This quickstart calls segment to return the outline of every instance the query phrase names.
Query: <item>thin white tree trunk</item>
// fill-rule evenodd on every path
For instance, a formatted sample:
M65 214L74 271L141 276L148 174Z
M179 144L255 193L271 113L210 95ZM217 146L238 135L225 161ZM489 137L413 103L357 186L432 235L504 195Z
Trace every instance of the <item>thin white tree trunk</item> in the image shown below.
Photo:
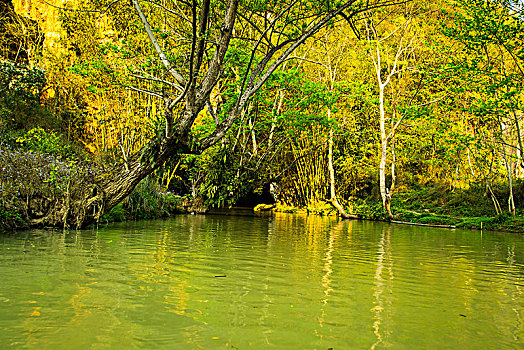
M253 123L252 122L251 118L248 118L248 122L250 130L252 140L253 154L255 156L259 155L258 154L258 148L257 143L256 136Z
M386 183L386 173L387 151L388 141L386 133L385 122L385 117L384 94L385 84L379 83L379 98L380 120L380 125L381 145L380 154L379 177L379 185L383 206L387 213L390 218L392 217L390 205L390 194L387 188Z
M277 117L281 112L282 105L285 93L281 90L280 89L279 93L275 99L275 102L273 108L274 114L272 119L270 133L268 139L268 147L271 147L273 142L274 135L274 131L276 127L277 119ZM278 100L278 104L277 106L277 102Z
M340 216L347 219L350 218L357 218L356 216L347 214L343 207L340 204L336 196L335 177L335 173L333 163L333 127L331 127L329 132L328 147L328 167L330 183L330 198L329 202L336 208ZM331 111L332 110L328 109L327 114L329 120L331 120Z

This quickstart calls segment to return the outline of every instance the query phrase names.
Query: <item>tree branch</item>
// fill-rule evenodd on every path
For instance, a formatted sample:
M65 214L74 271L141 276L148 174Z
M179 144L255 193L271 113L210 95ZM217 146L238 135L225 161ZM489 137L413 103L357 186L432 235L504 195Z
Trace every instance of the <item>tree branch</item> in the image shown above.
M304 32L292 41L288 40L272 50L260 61L256 69L253 71L245 92L240 97L236 107L232 111L230 115L209 135L200 140L200 145L201 149L206 149L222 138L233 123L240 114L250 96L254 94L265 82L273 73L288 57L297 48L329 22L343 11L349 8L357 0L351 0L340 6L336 11L331 11L325 15L315 24L311 28ZM257 81L255 82L256 77L278 49L283 49L287 44L291 44L269 67L265 72L261 74ZM356 10L350 16L350 17L362 11Z
M126 88L139 92L151 95L156 97L164 99L163 98L165 97L160 94L159 93L147 90L142 90L144 89L137 88L133 86L126 86Z
M237 12L238 4L238 0L228 0L227 9L220 31L220 37L217 43L217 46L213 54L206 76L205 76L200 88L201 98L205 101L212 89L216 85L220 72L222 71L223 61L228 48L232 33Z
M131 0L133 5L139 16L145 30L158 55L160 60L168 72L178 81L180 85L185 86L187 82L183 76L173 67L171 63L167 58L165 54L159 44L137 0Z

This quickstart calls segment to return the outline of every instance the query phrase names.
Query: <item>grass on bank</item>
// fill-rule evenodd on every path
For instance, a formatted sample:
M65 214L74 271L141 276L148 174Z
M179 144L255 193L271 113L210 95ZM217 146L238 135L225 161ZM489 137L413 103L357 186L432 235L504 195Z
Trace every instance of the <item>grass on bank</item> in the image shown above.
M524 211L523 207L517 208L515 218L507 211L497 215L491 200L485 193L483 188L474 186L467 190L451 189L447 186L439 185L420 187L416 189L406 190L400 193L395 194L392 201L392 211L396 221L444 226L454 226L459 228L488 230L524 233ZM345 204L347 211L365 220L384 221L389 220L384 212L379 198L369 198L367 199L356 199ZM319 204L304 208L297 208L290 206L277 205L274 211L292 213L306 213L322 215L336 215L336 210L326 202L325 205ZM502 186L493 189L501 206L505 208L503 204L507 202L507 190ZM518 183L515 187L515 203L523 203L524 184Z
M102 223L119 222L129 220L152 219L171 216L172 214L184 212L184 198L166 191L155 181L149 177L147 177L139 183L130 195L122 202L117 205L102 217Z
M433 185L399 193L394 196L392 202L392 210L396 220L415 223L435 225L453 226L470 229L480 229L502 231L524 233L524 210L522 206L518 208L514 217L507 211L507 201L508 195L507 190L502 186L494 188L493 190L502 208L506 211L497 215L490 197L485 193L485 189L479 186L473 186L469 189L451 189L447 186L439 185ZM364 219L379 220L388 220L382 209L380 200L358 200L353 206L353 212ZM522 183L518 183L515 187L515 203L524 203L523 192L524 187Z
M403 221L445 225L453 225L457 227L472 229L481 229L524 233L524 209L521 205L524 201L524 185L521 181L514 186L514 200L521 206L516 208L516 216L509 214L507 203L509 194L506 185L494 186L493 191L503 211L497 215L492 200L483 186L472 186L468 189L451 189L447 186L441 185L436 185L424 187L398 194L392 203L393 212Z

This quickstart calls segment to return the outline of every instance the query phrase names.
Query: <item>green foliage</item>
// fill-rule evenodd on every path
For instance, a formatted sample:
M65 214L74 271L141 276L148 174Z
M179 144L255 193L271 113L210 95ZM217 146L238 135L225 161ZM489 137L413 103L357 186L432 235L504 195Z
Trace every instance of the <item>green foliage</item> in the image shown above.
M0 140L8 143L13 144L17 136L17 132L30 129L38 126L47 127L51 127L56 126L56 121L50 116L48 111L40 105L40 98L46 83L46 76L44 71L36 67L31 67L23 65L17 65L10 62L0 61Z
M382 204L376 201L357 200L353 205L353 212L357 214L360 217L364 219L375 220L385 220L386 216L382 207Z
M163 209L162 204L162 190L155 181L149 178L146 178L140 182L130 195L123 202L125 208L138 219L153 218L151 217L160 216L156 213L162 213Z
M196 194L204 197L206 205L210 207L221 207L230 206L249 191L253 190L257 179L256 174L245 172L244 169L239 168L239 155L235 153L231 154L229 148L223 147L203 157L199 158L195 165L199 168L199 173L193 173L191 180L194 184L198 184L198 189Z
M0 61L0 85L3 91L8 91L13 95L12 97L22 101L38 102L41 93L46 83L45 71L36 67L31 67L23 65L17 65L11 62L4 61Z
M12 230L18 228L26 228L27 224L25 223L23 218L22 211L18 208L17 204L8 200L4 198L0 198L0 232L3 231Z
M106 223L113 222L120 222L129 219L129 216L127 212L123 207L123 203L119 203L108 212L102 217L101 221Z
M24 135L17 138L16 142L26 149L36 152L41 152L39 153L58 155L64 157L70 154L71 150L71 146L63 141L61 137L54 132L47 132L43 129L39 127L27 131Z
M150 219L164 217L184 211L182 203L184 199L169 192L165 192L163 188L151 177L148 177L140 182L130 195L121 203L118 204L102 217L101 222L116 222L133 219L133 220L146 219Z

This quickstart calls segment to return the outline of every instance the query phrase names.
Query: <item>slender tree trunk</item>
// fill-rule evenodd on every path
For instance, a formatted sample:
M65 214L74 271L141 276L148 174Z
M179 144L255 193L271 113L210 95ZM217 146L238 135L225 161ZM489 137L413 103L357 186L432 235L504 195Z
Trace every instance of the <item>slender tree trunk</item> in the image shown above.
M283 101L285 93L281 90L280 89L274 101L273 112L274 114L272 119L269 137L268 138L268 147L272 147L274 135L274 131L276 127L277 121L277 116L280 115Z
M498 215L502 213L502 210L499 202L492 190L491 186L487 182L486 186L490 194L490 196L494 205L496 213L496 215Z
M338 212L341 217L346 219L353 218L357 218L357 216L347 214L343 207L340 204L336 196L335 177L335 173L333 163L333 128L331 127L329 132L328 147L328 166L330 181L330 197L329 202L336 208ZM328 120L332 119L331 118L331 111L332 110L328 109Z
M404 37L410 22L410 18L408 18L402 27L397 28L402 30L400 40L394 57L394 61L387 64L387 72L383 78L382 68L383 69L380 45L381 40L378 40L376 28L372 22L366 22L368 44L370 48L369 54L373 63L379 89L380 128L380 154L379 177L379 186L384 210L390 219L393 218L391 210L391 194L386 185L386 172L387 158L388 136L386 135L385 116L385 88L390 83L391 79L397 72L398 62L401 55L411 46L411 42L405 45L403 43ZM392 172L393 177L395 177L394 166L393 163ZM395 128L393 125L392 130L392 136ZM373 47L370 45L374 39Z
M391 146L390 144L391 150L391 175L392 179L391 180L390 192L389 194L391 199L391 197L393 192L394 192L396 184L396 140L395 136L396 126L395 124L396 120L396 106L394 106L393 109L393 117L391 120L391 127L390 131L391 139Z
M391 175L392 177L390 189L390 197L395 189L396 183L396 154L395 145L396 147L394 130L392 130L391 147L391 154L392 158L391 163Z
M258 155L258 148L255 131L254 127L254 123L252 121L250 117L248 117L248 122L250 130L251 137L252 141L253 155L256 156Z
M473 151L471 151L471 153L477 164L480 172L482 175L486 184L486 191L485 195L489 194L495 208L496 214L497 215L501 214L502 212L500 204L493 191L490 183L489 176L491 173L491 164L490 165L490 171L486 176L486 174L481 164ZM492 164L493 162L493 154L492 157L491 162ZM468 148L468 152L470 152L469 146Z
M508 211L512 214L510 215L515 216L515 207L513 191L513 181L511 171L511 166L508 160L508 159L505 146L502 143L502 154L506 169L507 176L508 180L509 191L508 202Z
M460 151L461 150L457 151L457 161L453 178L453 182L451 188L453 193L456 189L459 177L459 173L460 157Z
M386 173L387 151L388 142L386 133L385 120L384 95L385 84L379 83L379 97L380 119L380 126L381 144L380 155L379 178L379 185L383 206L383 207L387 213L389 218L393 217L391 210L390 203L390 194L388 189L386 185Z
M515 216L516 210L514 201L513 188L513 182L511 170L511 166L508 158L504 141L504 125L501 119L500 115L498 115L498 119L500 128L500 138L502 150L502 157L505 165L508 181L509 190L508 203L508 209L512 216ZM497 96L497 94L494 95Z

